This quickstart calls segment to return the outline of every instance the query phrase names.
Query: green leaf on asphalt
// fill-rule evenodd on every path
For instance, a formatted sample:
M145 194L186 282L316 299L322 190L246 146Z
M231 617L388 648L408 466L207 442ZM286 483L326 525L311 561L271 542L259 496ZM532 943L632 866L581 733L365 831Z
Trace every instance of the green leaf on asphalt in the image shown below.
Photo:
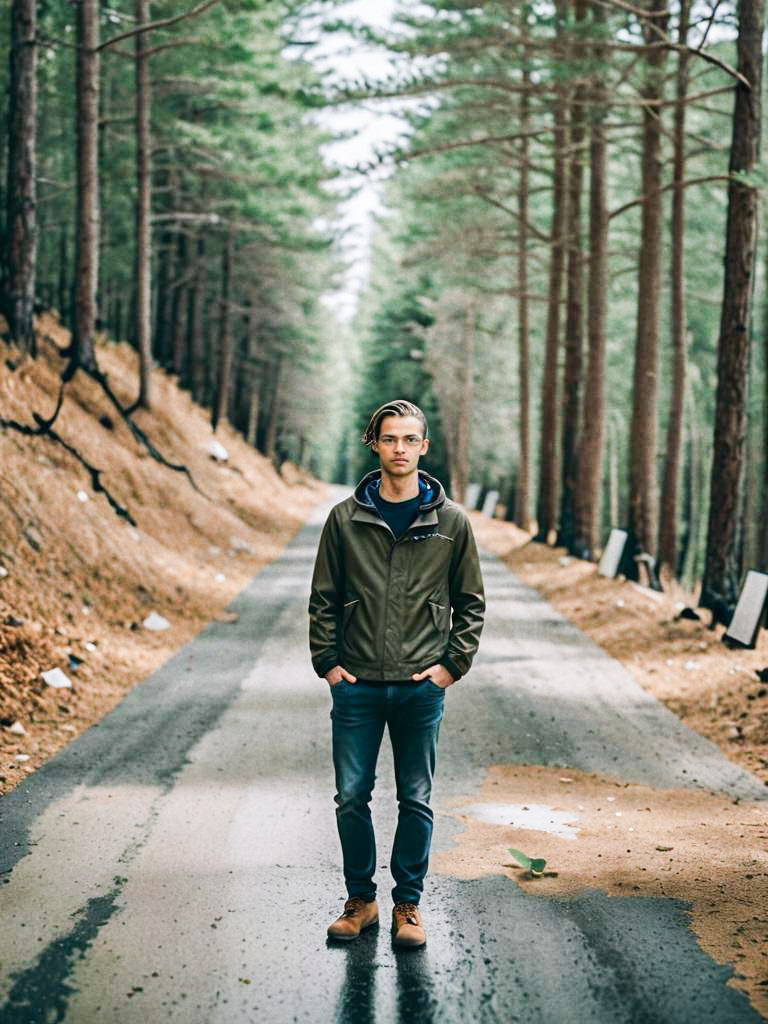
M508 848L509 852L521 865L529 870L532 875L539 875L543 873L546 865L546 860L541 858L531 858L521 851L512 848Z

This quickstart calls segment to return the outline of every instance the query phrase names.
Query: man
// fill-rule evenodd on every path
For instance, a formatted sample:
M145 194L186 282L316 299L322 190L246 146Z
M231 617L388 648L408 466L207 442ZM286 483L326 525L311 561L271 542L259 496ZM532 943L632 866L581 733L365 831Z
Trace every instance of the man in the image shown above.
M394 943L405 946L423 946L425 933L418 908L427 867L434 818L429 804L445 691L469 670L481 633L485 605L478 557L469 521L459 506L447 498L440 482L418 468L419 460L430 448L424 412L408 401L396 400L375 410L362 439L380 459L380 470L365 475L352 496L333 508L324 527L317 554L309 603L311 652L314 669L330 685L333 755L336 780L336 814L348 897L342 916L327 929L331 939L350 940L378 920L374 874L376 859L375 840L369 805L384 726L388 727L393 751L399 812L391 860Z

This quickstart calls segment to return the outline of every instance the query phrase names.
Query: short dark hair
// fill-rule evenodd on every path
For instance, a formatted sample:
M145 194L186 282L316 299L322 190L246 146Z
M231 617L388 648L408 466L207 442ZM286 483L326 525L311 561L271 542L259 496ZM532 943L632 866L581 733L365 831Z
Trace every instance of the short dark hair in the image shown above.
M422 426L424 439L428 434L427 420L422 410L412 402L400 399L388 402L382 405L373 412L361 439L365 445L370 445L379 438L382 420L389 416L405 417L412 416L418 419Z

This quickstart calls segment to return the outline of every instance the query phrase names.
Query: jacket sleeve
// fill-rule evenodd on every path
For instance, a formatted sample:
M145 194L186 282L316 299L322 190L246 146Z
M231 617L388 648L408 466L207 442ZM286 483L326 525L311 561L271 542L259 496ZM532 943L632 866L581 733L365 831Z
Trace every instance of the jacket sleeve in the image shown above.
M478 647L484 620L485 598L479 558L469 519L462 515L462 526L456 537L451 567L450 586L450 600L452 611L452 622L447 649L441 662L456 680L469 670Z
M323 677L328 671L339 663L339 654L337 644L339 610L344 592L342 565L343 559L340 544L340 534L335 510L331 510L322 532L314 567L309 604L309 640L312 664L318 676Z

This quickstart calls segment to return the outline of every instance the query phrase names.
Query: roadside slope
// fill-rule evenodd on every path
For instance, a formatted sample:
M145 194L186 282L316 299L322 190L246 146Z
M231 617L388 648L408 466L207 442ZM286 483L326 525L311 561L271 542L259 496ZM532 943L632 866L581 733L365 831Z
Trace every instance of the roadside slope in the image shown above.
M644 688L676 714L690 728L711 740L734 762L761 778L768 787L768 685L756 674L768 666L768 631L762 630L755 650L730 650L721 642L724 628L708 629L709 613L701 610L701 620L678 619L680 608L695 605L695 598L673 583L663 595L622 579L598 577L595 564L570 557L562 550L535 543L515 525L472 513L473 526L479 542L497 555L525 583L539 592L559 611L627 669Z
M26 437L13 430L0 430L0 792L5 792L110 710L130 690L221 613L258 570L280 553L327 488L286 464L281 473L224 423L215 435L230 453L228 463L216 463L206 451L213 436L207 413L163 371L153 373L153 411L136 413L134 419L169 461L187 465L199 490L195 490L186 476L161 465L136 441L96 384L81 373L69 384L55 430L102 473L101 482L136 521L136 528L115 513L103 494L94 493L88 472L64 448L43 437ZM55 406L63 361L59 353L70 338L52 316L40 317L41 356L33 362L0 341L0 415L33 426L32 412L49 417ZM127 406L134 399L137 377L136 354L128 344L102 342L97 357L115 392ZM58 667L70 678L72 689L54 689L44 684L40 673ZM152 611L166 618L171 626L155 633L142 625ZM22 736L9 730L16 721L26 730Z

